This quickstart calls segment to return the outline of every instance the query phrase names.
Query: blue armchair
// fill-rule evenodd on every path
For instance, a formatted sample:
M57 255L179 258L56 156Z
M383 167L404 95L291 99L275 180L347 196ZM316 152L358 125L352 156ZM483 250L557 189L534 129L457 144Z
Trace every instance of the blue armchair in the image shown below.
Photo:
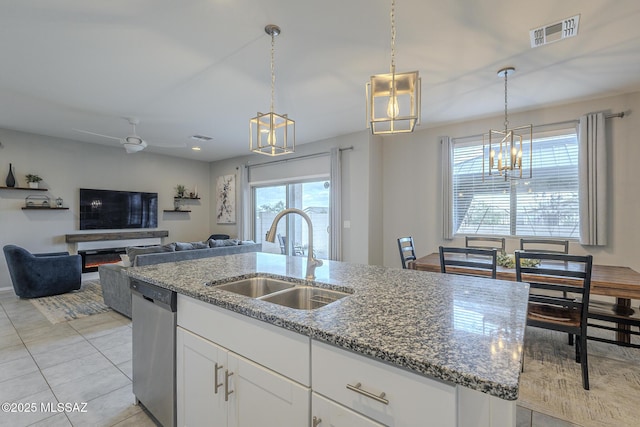
M8 268L16 295L22 298L33 298L61 294L80 289L81 283L81 255L71 255L67 252L32 254L23 248L13 245L6 245L3 249Z

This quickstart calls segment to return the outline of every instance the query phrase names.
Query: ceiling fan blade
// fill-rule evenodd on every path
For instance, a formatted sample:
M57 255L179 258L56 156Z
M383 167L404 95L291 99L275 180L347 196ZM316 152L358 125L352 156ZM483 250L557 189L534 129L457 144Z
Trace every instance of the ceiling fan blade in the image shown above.
M73 128L73 130L79 132L92 135L101 137L108 138L120 141L121 139L122 138L115 137L97 133L79 129Z

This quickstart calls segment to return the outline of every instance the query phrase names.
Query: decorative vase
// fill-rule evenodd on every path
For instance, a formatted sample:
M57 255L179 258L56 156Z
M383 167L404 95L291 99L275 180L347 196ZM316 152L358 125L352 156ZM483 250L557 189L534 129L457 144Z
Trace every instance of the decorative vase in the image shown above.
M29 188L31 188L35 189L39 188L39 183L37 182L29 182L28 185L29 183Z
M12 169L12 165L10 162L10 169L6 179L6 186L9 187L15 187L16 182L15 179Z

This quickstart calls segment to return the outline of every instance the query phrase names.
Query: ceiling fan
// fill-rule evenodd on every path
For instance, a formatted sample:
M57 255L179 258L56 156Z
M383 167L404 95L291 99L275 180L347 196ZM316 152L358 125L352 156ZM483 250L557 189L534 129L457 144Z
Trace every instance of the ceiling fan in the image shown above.
M130 135L123 137L117 137L74 128L75 131L88 134L106 138L114 139L119 141L124 147L127 153L135 153L144 150L148 145L146 141L136 134L136 127L140 122L139 118L132 117L127 119L129 123L133 126L133 131ZM184 144L179 146L172 146L175 147L184 147Z

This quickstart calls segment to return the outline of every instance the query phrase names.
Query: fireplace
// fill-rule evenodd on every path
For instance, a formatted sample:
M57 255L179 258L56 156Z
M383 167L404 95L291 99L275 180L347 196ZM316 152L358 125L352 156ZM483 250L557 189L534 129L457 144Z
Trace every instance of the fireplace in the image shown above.
M82 272L85 273L98 271L98 266L104 264L110 264L119 262L121 260L120 255L126 253L125 248L105 248L107 249L84 250L79 250L78 253L82 259Z

